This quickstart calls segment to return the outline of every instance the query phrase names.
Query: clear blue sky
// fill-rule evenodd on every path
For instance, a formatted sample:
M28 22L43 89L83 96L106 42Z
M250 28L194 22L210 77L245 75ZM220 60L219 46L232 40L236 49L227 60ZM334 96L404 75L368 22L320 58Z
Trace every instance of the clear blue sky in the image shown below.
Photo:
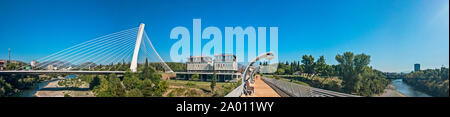
M327 63L336 64L335 55L348 51L359 53L365 53L371 55L371 66L382 71L398 72L411 71L414 63L420 63L423 68L437 68L443 65L449 67L449 0L443 0L292 0L200 0L159 0L155 1L111 0L0 0L0 59L6 59L8 55L8 48L12 48L13 58L28 62L94 38L122 30L137 27L141 21L147 24L146 30L163 59L170 60L169 53L171 45L177 40L170 40L169 36L171 29L177 26L184 26L192 31L192 18L202 18L202 28L209 26L218 26L224 34L224 27L229 26L279 27L279 60L284 61L300 60L302 54L311 54L316 57L324 55Z

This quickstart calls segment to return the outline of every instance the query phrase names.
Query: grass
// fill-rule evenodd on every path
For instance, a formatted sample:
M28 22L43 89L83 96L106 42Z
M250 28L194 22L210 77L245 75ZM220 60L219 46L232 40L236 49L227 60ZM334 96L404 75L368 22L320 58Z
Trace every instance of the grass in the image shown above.
M222 97L226 95L229 92L234 89L232 83L224 82L217 82L215 88L214 87L215 91L211 91L211 87L210 86L211 82L201 81L197 81L177 80L168 80L169 86L170 87L168 92L166 96L169 97Z

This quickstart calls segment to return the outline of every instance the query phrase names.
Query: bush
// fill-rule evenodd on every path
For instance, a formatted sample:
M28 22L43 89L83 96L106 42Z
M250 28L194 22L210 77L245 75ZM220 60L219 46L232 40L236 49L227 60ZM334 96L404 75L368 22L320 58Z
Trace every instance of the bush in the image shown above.
M71 96L70 96L67 92L66 94L65 92L64 97L73 97Z

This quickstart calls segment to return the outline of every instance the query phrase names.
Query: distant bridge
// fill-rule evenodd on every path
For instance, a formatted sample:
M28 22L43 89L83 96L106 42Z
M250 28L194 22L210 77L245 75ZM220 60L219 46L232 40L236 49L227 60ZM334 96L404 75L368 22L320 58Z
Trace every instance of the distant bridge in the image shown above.
M112 66L104 71L78 70L70 70L72 67L80 69L90 69L99 65L110 65L124 62L131 63L130 68L131 72L137 72L138 61L139 57L141 61L147 58L157 58L166 72L172 73L172 70L158 54L144 29L145 24L141 23L139 27L124 30L103 36L81 43L50 55L32 62L30 65L19 66L19 70L0 71L0 75L11 74L124 74L126 71L117 71L111 70ZM34 70L36 69L49 69L47 70ZM24 69L32 67L34 69Z

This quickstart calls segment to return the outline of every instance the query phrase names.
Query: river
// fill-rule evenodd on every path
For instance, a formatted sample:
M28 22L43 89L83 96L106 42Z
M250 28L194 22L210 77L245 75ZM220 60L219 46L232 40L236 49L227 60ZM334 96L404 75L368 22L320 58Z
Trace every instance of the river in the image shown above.
M430 95L423 93L419 91L412 89L414 88L408 85L405 82L404 83L402 79L396 79L392 81L392 85L396 87L396 91L397 91L409 97L431 97Z

